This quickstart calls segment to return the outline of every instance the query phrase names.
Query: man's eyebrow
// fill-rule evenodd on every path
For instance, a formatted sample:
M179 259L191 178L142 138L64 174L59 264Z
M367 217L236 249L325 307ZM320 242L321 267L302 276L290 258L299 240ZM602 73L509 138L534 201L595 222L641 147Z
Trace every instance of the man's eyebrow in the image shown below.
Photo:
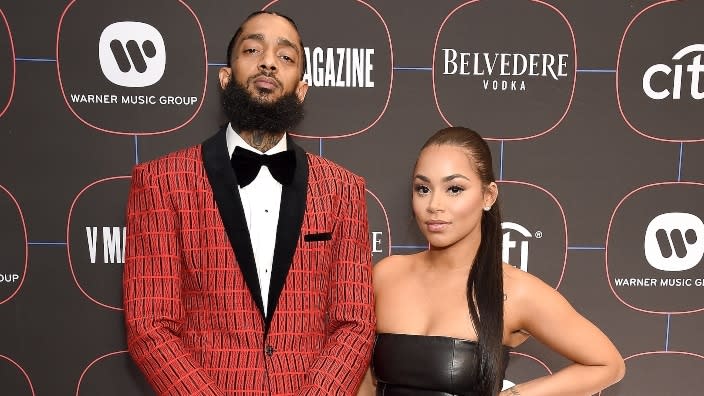
M289 40L285 38L280 37L277 41L279 45L281 45L293 48L299 55L300 53L299 47Z
M242 40L246 40L248 39L260 41L264 41L264 35L260 33L254 33L243 37Z
M300 50L298 46L294 43L288 39L281 37L277 38L277 44L280 45L292 48L300 55ZM246 36L243 36L242 41L249 39L259 41L265 41L265 36L261 33L253 33Z

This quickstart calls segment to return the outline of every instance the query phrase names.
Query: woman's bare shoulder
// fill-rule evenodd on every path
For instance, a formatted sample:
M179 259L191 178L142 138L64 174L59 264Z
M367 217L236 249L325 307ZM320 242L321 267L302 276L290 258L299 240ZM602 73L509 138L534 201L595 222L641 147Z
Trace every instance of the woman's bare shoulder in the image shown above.
M388 282L398 282L402 277L410 272L418 261L420 253L416 254L406 255L392 255L383 259L373 266L373 278L375 289L377 289Z
M525 298L534 298L536 294L553 293L556 291L540 279L533 275L509 264L503 263L503 270L504 293L514 300L521 300Z

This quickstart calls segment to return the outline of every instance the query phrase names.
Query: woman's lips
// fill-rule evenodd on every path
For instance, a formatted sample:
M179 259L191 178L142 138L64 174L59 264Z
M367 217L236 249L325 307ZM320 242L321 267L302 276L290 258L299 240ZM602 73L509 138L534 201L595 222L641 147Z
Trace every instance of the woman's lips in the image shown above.
M434 232L438 232L442 231L447 228L450 223L445 221L433 220L434 221L430 221L426 222L426 225L429 231Z

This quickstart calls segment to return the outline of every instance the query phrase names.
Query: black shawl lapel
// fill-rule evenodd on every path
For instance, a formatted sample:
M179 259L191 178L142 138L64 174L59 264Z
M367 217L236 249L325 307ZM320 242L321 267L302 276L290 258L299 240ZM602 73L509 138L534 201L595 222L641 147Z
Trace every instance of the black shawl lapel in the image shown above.
M231 165L226 140L226 127L223 127L220 131L202 144L202 156L205 168L224 226L238 263L252 297L260 312L264 316L263 304L254 256L246 220L237 185L236 177Z
M292 184L283 186L276 237L268 301L268 310L265 320L265 333L268 330L293 259L297 244L300 236L303 219L306 208L306 199L308 183L308 160L305 151L299 146L295 144L291 138L287 136L287 146L289 150L294 150L296 155L296 167Z

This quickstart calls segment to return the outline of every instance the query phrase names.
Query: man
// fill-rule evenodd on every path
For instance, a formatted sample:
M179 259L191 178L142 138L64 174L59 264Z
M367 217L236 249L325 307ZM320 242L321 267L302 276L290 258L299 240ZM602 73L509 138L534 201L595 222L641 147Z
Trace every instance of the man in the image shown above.
M227 48L229 65L218 72L230 124L204 143L134 167L128 206L127 256L124 274L124 298L128 349L158 395L354 395L369 361L375 325L364 184L361 178L325 159L304 152L286 134L302 117L302 103L308 87L301 79L304 68L304 51L296 26L289 18L268 11L249 15Z

